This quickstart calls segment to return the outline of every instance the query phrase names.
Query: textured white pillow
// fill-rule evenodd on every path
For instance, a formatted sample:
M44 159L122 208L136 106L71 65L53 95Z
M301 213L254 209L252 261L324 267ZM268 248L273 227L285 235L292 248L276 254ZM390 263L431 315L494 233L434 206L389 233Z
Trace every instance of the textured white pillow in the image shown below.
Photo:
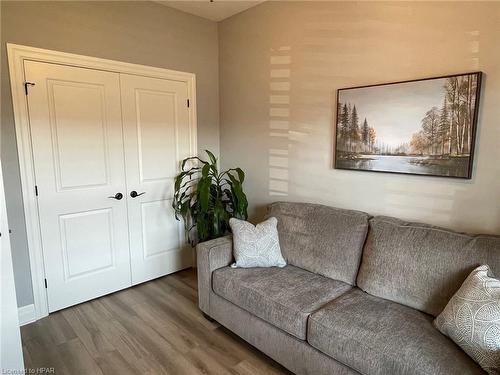
M229 222L233 235L233 243L234 255L236 262L232 267L240 267L244 268L257 267L283 267L287 264L281 253L277 228L277 218L271 217L255 226L247 221L231 218Z
M500 374L500 280L494 277L486 264L478 267L469 275L460 288L451 299L441 314L435 319L434 323L441 333L449 337L485 370L490 374Z

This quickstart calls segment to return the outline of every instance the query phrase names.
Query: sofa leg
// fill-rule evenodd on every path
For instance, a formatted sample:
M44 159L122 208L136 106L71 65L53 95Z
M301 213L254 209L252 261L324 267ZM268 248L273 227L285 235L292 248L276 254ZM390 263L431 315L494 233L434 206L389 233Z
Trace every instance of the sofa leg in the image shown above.
M215 322L215 320L209 316L209 315L204 312L202 312L203 315L205 319L206 319L211 322Z

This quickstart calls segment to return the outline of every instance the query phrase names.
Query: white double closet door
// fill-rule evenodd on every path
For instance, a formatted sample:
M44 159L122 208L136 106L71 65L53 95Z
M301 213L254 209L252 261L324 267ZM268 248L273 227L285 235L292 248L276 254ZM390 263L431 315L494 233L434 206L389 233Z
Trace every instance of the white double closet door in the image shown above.
M171 206L173 194L173 179L179 168L179 161L190 154L190 133L187 82L169 80L39 62L25 61L25 80L34 83L27 95L35 171L49 311L57 310L188 267L192 264L192 253L183 240L182 226L175 219Z

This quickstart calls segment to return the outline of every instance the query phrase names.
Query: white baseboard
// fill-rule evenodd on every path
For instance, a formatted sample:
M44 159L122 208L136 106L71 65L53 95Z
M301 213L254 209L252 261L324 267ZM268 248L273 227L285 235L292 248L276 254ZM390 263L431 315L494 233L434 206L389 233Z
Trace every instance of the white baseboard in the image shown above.
M21 327L22 326L32 322L36 321L34 304L30 304L30 305L23 306L18 308L19 323Z

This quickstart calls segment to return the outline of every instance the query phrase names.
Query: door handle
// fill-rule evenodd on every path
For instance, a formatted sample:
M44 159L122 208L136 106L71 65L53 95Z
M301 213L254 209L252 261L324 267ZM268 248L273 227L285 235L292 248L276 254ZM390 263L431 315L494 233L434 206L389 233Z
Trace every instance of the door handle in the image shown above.
M113 196L109 196L108 198L116 199L117 200L121 200L123 198L123 194L119 192L117 193Z
M133 198L135 198L144 194L145 194L145 192L137 193L138 192L134 190L130 192L130 196Z

